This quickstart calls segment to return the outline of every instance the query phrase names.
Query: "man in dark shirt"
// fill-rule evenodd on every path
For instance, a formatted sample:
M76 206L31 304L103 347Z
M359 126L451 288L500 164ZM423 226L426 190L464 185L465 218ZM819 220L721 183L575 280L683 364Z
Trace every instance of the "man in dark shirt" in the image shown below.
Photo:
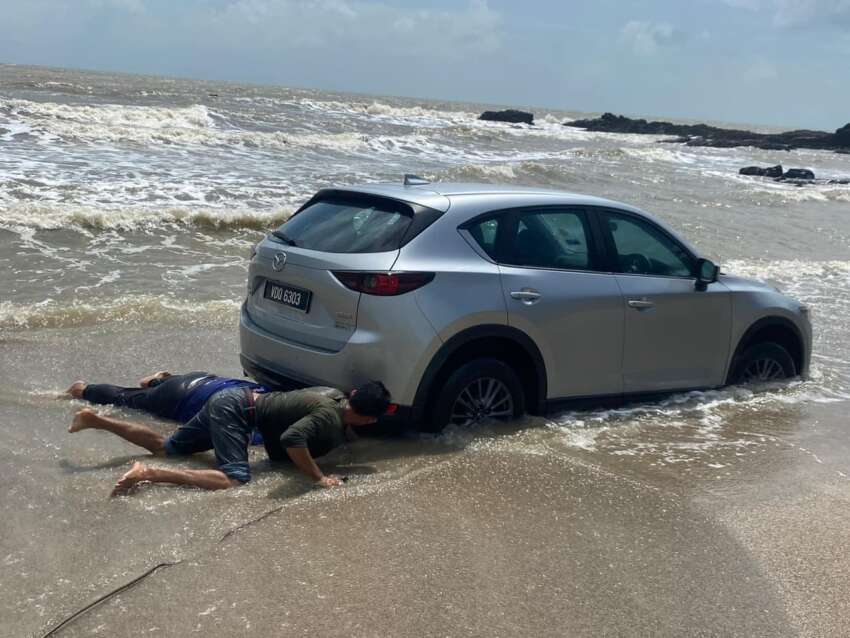
M143 424L120 420L100 415L87 408L77 413L69 429L72 434L85 429L99 429L109 431L155 454L186 455L214 449L218 470L188 470L150 467L138 461L116 484L111 494L117 495L144 481L190 485L206 489L223 489L246 483L251 479L248 461L248 446L253 429L257 427L263 435L269 457L273 460L291 459L298 468L323 488L341 485L339 477L324 475L314 460L347 441L351 435L350 428L373 424L390 406L390 392L378 381L371 381L352 391L347 398L342 392L305 390L261 393L247 387L233 387L218 391L208 399L198 413L167 438Z

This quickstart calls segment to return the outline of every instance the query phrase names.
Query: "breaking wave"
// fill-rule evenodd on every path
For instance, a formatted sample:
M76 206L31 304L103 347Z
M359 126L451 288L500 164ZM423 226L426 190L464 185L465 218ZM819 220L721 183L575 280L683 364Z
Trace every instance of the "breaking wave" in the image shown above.
M827 261L785 260L771 261L733 260L724 264L723 270L738 275L778 283L783 291L805 301L813 300L817 306L850 304L850 261L836 260Z
M271 211L219 209L147 208L124 207L112 209L59 204L55 205L24 202L5 207L0 212L0 227L16 232L28 229L43 230L64 230L73 229L83 231L117 230L121 231L144 230L173 226L211 230L242 230L267 231L282 223L290 216L294 209L290 208Z
M92 143L116 143L163 144L223 146L281 150L289 146L345 151L368 149L368 136L355 133L293 133L278 131L249 131L231 127L224 116L210 110L207 106L198 104L182 107L131 106L110 104L94 106L44 103L21 100L0 99L0 116L8 119L6 137L26 135L47 143L62 141L82 141Z
M528 160L524 161L506 163L498 162L465 165L448 169L428 176L434 180L468 182L501 183L505 182L518 184L543 186L551 188L568 188L573 185L588 181L588 175L580 176L569 169L569 165L563 163L545 162Z
M477 121L478 114L460 110L445 110L420 106L395 106L379 101L366 102L330 100L320 100L304 98L293 102L304 110L320 112L324 114L362 118L374 121L386 121L402 124L410 124L426 127L444 127Z
M206 106L200 105L193 105L185 107L165 107L107 104L95 106L37 102L19 99L0 99L0 114L16 120L29 121L35 126L51 132L79 132L140 129L150 132L176 130L206 129L214 126L214 120Z
M144 323L161 323L205 327L221 327L232 326L237 320L240 301L229 299L198 301L181 300L171 297L151 295L130 295L111 299L97 299L84 302L76 300L68 302L49 300L25 304L6 301L0 302L0 330L63 328L109 324L130 325Z

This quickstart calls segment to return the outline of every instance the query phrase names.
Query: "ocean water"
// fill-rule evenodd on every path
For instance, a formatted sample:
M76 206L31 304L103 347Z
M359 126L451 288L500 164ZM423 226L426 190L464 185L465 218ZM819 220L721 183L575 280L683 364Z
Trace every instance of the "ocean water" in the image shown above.
M408 171L434 179L529 184L595 194L641 206L668 221L728 272L766 279L811 305L817 325L814 374L824 395L848 393L848 295L850 291L850 187L837 185L799 187L736 174L741 165L774 163L813 169L819 177L850 176L849 157L827 152L692 148L663 142L663 137L591 133L562 125L578 113L537 110L534 127L478 121L483 106L265 87L0 65L0 264L5 272L0 308L0 329L13 331L114 324L232 326L243 294L249 249L319 188L335 184L398 180Z
M186 558L241 521L266 511L270 491L315 513L337 496L302 495L296 475L264 472L237 497L155 487L119 505L121 516L102 498L132 449L99 436L61 434L77 404L55 398L76 377L127 382L153 369L209 368L238 375L236 327L251 247L322 186L398 180L408 171L431 179L527 184L587 193L635 204L666 220L727 272L769 281L811 307L815 339L811 378L768 388L733 388L680 395L649 405L557 415L471 430L449 430L436 439L363 444L334 462L355 467L366 458L371 468L347 492L391 508L404 482L457 480L456 466L499 457L507 476L541 456L661 486L688 480L701 487L722 478L738 493L757 476L766 484L799 463L823 466L829 481L850 477L846 415L850 399L850 186L797 186L737 175L739 167L755 164L810 168L824 178L850 176L850 156L817 151L690 148L652 136L588 133L562 124L585 113L537 109L535 126L480 122L476 116L487 106L283 88L0 65L0 352L3 358L0 397L0 476L13 484L0 503L17 514L0 543L4 571L17 577L0 598L23 632L46 626L163 556ZM93 547L81 550L84 584L68 573L78 569L62 533L84 534L90 520L99 521L98 542L122 557L104 565ZM792 606L793 586L780 606L805 634L807 612ZM444 503L429 501L430 509L450 511L454 483L446 486ZM144 542L128 548L126 537L142 527L149 531ZM499 496L481 493L480 505Z

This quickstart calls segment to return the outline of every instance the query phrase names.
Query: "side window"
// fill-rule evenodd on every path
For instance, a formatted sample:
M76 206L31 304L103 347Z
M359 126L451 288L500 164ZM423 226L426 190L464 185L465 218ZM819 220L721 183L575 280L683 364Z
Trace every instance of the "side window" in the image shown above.
M500 221L500 217L494 217L479 222L467 228L469 232L475 240L481 247L492 259L496 260L496 241L498 233Z
M588 270L592 268L590 253L588 245L588 231L583 212L575 210L560 210L542 209L518 212L514 234L506 243L506 254L502 262L519 266L560 269Z
M692 259L680 245L653 225L633 217L614 213L604 213L603 218L613 239L617 254L616 256L620 271L626 273L684 277L692 277Z

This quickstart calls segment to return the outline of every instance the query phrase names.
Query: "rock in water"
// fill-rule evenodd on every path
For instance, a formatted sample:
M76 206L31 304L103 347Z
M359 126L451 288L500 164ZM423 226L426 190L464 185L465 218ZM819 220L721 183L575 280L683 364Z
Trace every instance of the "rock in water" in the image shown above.
M534 116L532 113L525 112L513 109L498 111L486 111L479 116L479 120L496 121L514 123L522 123L533 124Z
M781 175L783 179L815 180L815 175L812 170L806 169L792 168Z
M751 166L742 168L739 170L739 174L746 175L772 177L780 177L783 173L782 165L777 165L772 167L765 167Z

